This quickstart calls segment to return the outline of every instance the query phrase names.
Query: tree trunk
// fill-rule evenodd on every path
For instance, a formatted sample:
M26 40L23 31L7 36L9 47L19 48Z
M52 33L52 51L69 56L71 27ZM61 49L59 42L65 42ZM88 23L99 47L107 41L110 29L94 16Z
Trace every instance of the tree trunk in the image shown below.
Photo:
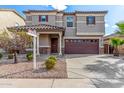
M118 47L115 47L114 50L114 56L119 56L119 52Z
M14 64L17 63L17 54L15 50L14 53Z

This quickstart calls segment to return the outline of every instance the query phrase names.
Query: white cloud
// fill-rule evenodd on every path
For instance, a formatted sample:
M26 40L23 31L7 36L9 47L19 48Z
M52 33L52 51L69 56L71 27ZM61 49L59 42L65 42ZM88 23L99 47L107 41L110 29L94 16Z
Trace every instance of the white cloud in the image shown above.
M105 27L109 27L109 23L108 25L106 22Z
M53 8L61 11L62 10L66 9L68 7L66 5L56 4L51 6L53 7Z

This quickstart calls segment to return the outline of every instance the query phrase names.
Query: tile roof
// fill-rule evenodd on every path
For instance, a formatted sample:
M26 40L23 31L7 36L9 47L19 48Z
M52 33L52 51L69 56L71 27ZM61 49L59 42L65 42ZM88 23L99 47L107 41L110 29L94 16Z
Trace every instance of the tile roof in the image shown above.
M107 39L115 37L124 37L124 35L117 34L116 32L111 34L103 37L105 38L103 39Z
M101 11L76 11L78 10L74 11L64 11L52 10L26 10L28 11L23 11L23 13L38 12L56 12L66 14L71 14L82 13L86 14L84 13L96 13L94 14L101 13L108 13L108 11L107 10Z
M62 13L66 14L75 14L75 12L69 11L67 11Z
M23 11L23 13L27 13L34 12L57 12L57 10L25 10L27 11Z
M64 31L66 29L64 27L52 26L53 25L41 24L37 24L39 25L34 25L26 26L28 25L23 26L9 27L7 28L9 29L22 30L27 29L25 30L31 29L35 29L48 30L53 30Z
M97 13L95 14L100 13L107 13L109 11L74 11L77 13L85 13L83 14L88 13Z

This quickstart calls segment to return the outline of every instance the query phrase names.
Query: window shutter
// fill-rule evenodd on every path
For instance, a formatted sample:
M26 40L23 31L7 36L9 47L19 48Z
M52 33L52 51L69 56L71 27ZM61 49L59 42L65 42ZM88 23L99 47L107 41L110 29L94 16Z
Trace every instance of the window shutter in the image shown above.
M41 16L39 14L39 22L41 22Z
M48 22L48 15L46 15L46 22Z

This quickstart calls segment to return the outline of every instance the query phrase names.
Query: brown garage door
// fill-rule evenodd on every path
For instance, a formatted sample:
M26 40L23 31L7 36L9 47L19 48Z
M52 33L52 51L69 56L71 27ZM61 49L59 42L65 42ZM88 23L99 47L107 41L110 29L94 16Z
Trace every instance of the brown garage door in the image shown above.
M65 42L65 53L68 54L98 54L99 52L99 40L97 39L91 39L93 40L89 39L66 39Z

